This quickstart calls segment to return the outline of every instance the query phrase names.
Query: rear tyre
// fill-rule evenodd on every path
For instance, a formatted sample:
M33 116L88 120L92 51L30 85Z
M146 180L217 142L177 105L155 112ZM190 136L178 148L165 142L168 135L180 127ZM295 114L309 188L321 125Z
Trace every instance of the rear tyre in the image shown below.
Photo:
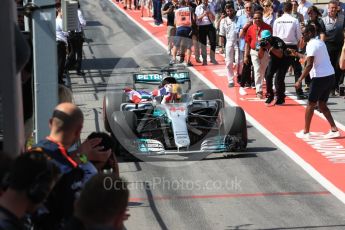
M226 141L227 145L229 151L234 152L238 152L245 151L247 144L248 140L247 133L247 127L245 113L241 107L228 107L221 109L220 114L222 121L221 129L222 135L228 135Z

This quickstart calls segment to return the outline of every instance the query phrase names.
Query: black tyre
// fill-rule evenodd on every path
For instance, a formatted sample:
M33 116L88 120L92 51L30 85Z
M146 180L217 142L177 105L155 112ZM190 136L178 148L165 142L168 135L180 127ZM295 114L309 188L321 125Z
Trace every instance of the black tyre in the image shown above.
M248 140L247 131L247 127L245 114L242 108L240 107L226 107L226 108L221 109L220 114L222 121L221 129L222 135L228 135L229 149L229 151L245 151L247 144Z
M224 95L222 91L218 89L202 89L204 90L199 90L196 92L202 92L203 94L204 95L199 98L202 100L213 100L220 99L222 102L224 106Z
M105 130L111 133L112 131L109 124L109 121L115 111L120 111L120 107L122 103L126 102L126 94L122 92L107 92L104 97L103 102L103 116L104 126Z
M110 129L112 130L112 136L113 136L116 143L115 150L115 154L125 156L129 155L130 152L134 152L134 151L135 146L130 145L137 138L136 133L137 122L137 118L134 112L130 111L114 111L109 122Z

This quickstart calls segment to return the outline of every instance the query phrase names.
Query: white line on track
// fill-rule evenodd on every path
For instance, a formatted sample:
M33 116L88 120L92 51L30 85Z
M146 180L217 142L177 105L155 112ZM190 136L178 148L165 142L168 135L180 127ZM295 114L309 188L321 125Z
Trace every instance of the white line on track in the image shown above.
M339 189L322 175L313 167L275 136L268 130L264 127L256 120L252 116L245 112L247 120L258 130L265 136L274 144L279 148L296 163L300 166L313 178L336 197L345 204L345 196L344 192ZM118 9L123 12L125 16L140 28L146 33L161 46L165 49L167 49L167 45L166 45L157 38L153 36L151 32L150 32L144 27L127 14L111 0L107 0L110 2ZM201 74L193 67L188 68L201 80L210 88L217 89L215 85ZM225 101L230 105L234 106L238 106L235 102L231 100L228 96L224 95ZM305 102L300 101L295 99L297 97L289 96L300 104L305 106ZM343 130L345 130L345 126L336 121L337 126ZM324 119L326 119L319 113L315 113L319 116Z

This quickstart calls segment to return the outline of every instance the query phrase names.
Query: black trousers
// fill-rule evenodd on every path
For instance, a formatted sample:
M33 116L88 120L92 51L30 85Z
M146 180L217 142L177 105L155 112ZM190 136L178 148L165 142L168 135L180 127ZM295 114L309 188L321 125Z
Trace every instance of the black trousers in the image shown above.
M247 64L243 63L243 67L240 80L240 85L241 87L245 87L245 84L251 85L252 79L251 77L252 73L251 75L252 65L251 59L249 56L249 63Z
M62 84L63 82L63 76L65 68L66 56L66 43L61 41L57 41L57 47L58 65L58 83Z
M271 57L267 68L265 77L266 81L266 91L267 89L266 96L268 97L272 97L274 96L273 87L273 77L275 76L274 84L275 84L276 91L276 95L277 99L285 99L286 95L285 94L285 76L287 72L291 62L290 63L289 57L284 57L280 59L279 58Z
M300 61L299 63L299 58L295 57L288 57L292 67L294 71L295 81L296 83L301 75L302 71L302 67ZM287 45L287 48L292 48L290 49L298 50L298 49L297 45ZM303 92L302 88L298 88L297 90L296 88L296 94L299 95L303 94Z
M216 30L212 24L209 25L205 25L199 26L199 41L201 44L201 52L203 60L204 61L208 60L207 59L207 38L209 39L211 51L210 49L210 60L215 60L216 39Z
M76 65L76 68L77 72L80 72L81 70L82 56L82 48L84 40L82 33L74 33L68 40L69 53L67 59L65 67L66 72L67 71L73 68L74 65Z
M339 84L342 84L343 80L343 74L339 66L339 60L341 52L341 49L342 45L340 44L337 45L339 46L336 46L332 44L326 43L327 48L330 58L331 63L335 71L335 82L333 87L332 90L339 89Z

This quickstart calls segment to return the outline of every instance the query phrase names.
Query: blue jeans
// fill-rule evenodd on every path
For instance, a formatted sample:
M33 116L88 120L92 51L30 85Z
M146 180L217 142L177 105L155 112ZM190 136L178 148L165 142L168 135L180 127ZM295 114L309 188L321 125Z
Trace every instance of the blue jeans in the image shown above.
M163 23L161 11L162 5L162 1L160 0L153 0L154 15L153 15L155 22L155 23L159 23L159 24Z

